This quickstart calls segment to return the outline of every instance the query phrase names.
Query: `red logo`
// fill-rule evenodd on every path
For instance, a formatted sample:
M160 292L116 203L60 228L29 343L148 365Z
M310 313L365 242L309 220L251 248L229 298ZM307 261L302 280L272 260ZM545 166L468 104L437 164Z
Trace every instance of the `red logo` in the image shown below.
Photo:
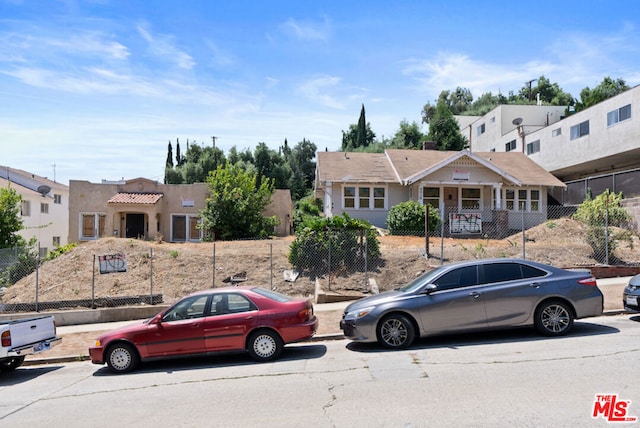
M608 422L636 422L638 418L635 416L628 416L628 409L631 403L631 400L618 400L617 394L597 394L595 398L592 415L592 418L602 417Z

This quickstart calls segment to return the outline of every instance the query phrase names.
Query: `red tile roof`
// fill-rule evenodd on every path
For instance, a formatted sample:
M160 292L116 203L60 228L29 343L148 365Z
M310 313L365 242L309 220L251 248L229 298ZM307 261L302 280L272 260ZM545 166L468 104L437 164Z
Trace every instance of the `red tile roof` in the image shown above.
M163 197L163 193L118 193L106 201L110 204L155 204Z

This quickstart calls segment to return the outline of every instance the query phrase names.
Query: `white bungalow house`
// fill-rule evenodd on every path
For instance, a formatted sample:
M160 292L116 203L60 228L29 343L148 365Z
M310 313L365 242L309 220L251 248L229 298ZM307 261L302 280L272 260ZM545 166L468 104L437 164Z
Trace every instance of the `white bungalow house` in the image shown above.
M323 200L324 214L330 216L345 213L352 217L367 220L374 226L386 228L388 213L393 206L405 201L414 200L437 208L448 225L448 233L478 233L477 225L484 229L492 228L504 232L522 227L523 213L527 213L525 227L531 227L547 220L547 194L553 187L565 188L563 183L520 152L486 152L422 150L388 150L382 153L317 152L315 196Z

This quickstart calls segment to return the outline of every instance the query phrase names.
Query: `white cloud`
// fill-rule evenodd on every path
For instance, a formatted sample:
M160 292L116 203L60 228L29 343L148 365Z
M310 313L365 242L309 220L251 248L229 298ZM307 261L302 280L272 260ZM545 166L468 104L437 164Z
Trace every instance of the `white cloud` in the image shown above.
M309 41L326 41L330 38L332 30L330 22L326 18L321 22L306 22L294 20L293 18L289 18L286 22L282 23L280 27L284 33L300 40Z
M329 93L331 89L336 87L341 81L340 77L330 76L319 76L305 82L298 87L298 92L315 103L328 107L336 109L345 109L345 104Z
M154 35L146 28L145 24L141 24L136 27L138 32L144 40L148 42L150 52L155 56L167 62L174 63L180 68L188 70L192 69L196 64L196 63L192 56L175 46L175 38L170 35Z

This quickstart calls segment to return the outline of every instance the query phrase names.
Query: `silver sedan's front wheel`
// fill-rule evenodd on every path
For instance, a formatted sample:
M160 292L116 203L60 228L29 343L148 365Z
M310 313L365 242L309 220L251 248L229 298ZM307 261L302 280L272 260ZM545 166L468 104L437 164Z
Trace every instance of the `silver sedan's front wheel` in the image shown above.
M378 327L378 340L381 345L387 348L394 349L400 349L410 346L414 339L415 333L413 325L409 319L405 316L400 314L393 314L384 318L380 323Z
M541 333L547 336L556 336L563 335L569 332L572 327L574 319L571 309L564 303L559 301L544 302L537 310L535 317L535 328Z

